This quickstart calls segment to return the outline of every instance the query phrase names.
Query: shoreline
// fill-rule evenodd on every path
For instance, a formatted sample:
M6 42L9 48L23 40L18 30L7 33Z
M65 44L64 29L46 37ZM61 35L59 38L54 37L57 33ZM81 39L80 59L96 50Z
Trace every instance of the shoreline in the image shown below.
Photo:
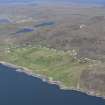
M80 88L70 87L68 87L64 86L62 82L53 80L54 79L50 79L50 77L47 77L43 75L33 73L32 70L28 69L29 68L24 67L9 63L4 61L0 61L0 64L5 66L8 67L12 68L17 72L24 73L29 76L32 76L36 78L40 79L44 82L48 83L49 84L53 84L58 86L60 88L58 89L65 90L71 90L81 92L91 96L99 97L100 98L105 99L105 96L103 96L96 94L95 93L91 91L87 91Z

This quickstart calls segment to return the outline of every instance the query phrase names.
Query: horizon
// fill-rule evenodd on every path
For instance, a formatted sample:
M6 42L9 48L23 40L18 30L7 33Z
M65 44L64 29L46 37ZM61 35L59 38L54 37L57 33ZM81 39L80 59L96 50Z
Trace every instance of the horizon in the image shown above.
M61 4L68 4L72 3L77 4L96 4L99 5L97 4L101 5L105 5L105 1L103 0L90 0L92 1L88 0L57 0L53 1L49 0L31 0L33 1L29 0L0 0L0 4L7 4L20 3L18 4L25 3L46 3L53 4L51 3L56 4L56 3Z

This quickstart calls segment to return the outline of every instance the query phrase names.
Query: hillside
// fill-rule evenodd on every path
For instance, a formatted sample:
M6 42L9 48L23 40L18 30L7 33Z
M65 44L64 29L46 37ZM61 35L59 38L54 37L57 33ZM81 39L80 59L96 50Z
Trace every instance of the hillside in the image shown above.
M0 61L4 61L12 63L21 66L26 67L31 70L35 73L38 73L45 76L53 78L56 81L61 81L64 85L68 87L72 87L76 89L80 89L82 91L88 92L91 94L102 96L105 96L105 11L105 7L97 7L67 6L68 7L62 6L47 6L17 5L13 6L0 7Z

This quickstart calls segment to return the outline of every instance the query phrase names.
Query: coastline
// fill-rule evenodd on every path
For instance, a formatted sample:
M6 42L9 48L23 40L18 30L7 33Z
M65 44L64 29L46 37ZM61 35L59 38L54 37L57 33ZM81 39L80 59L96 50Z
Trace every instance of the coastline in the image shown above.
M81 92L91 96L99 97L100 98L105 99L105 96L103 96L93 93L95 92L83 90L82 88L76 87L78 88L72 87L68 87L64 86L62 82L53 80L54 79L50 79L50 78L43 75L38 74L31 72L33 71L29 69L25 67L24 67L9 63L4 61L0 61L0 64L5 66L8 67L13 68L13 70L15 70L17 72L21 72L27 74L25 75L33 76L33 77L41 79L42 81L48 83L49 84L53 84L58 86L60 88L58 89L65 90L71 90Z

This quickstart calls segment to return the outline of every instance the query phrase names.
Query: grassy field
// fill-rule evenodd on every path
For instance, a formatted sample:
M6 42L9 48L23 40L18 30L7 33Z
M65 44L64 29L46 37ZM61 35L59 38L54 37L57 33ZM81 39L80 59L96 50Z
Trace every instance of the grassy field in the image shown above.
M56 51L56 50L43 47L26 47L22 48L14 48L10 49L4 53L4 57L2 57L2 60L8 62L12 63L13 64L17 64L15 65L26 67L31 70L35 73L41 74L50 78L53 78L53 80L57 80L62 82L65 86L77 87L77 85L79 82L80 76L82 71L89 66L89 63L85 62L81 62L77 60L77 59L73 57L72 52Z

